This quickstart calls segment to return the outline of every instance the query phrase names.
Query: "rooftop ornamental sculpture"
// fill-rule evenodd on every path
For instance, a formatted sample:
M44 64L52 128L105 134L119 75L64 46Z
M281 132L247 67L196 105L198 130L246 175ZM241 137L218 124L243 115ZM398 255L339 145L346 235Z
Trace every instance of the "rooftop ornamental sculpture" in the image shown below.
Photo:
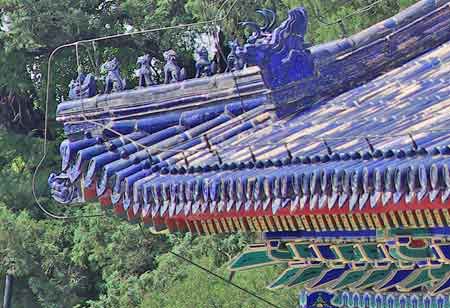
M267 86L272 89L282 86L291 82L312 76L314 72L314 66L311 54L304 41L304 37L307 30L308 17L306 11L303 6L289 11L288 18L277 28L271 33L268 32L273 25L273 22L262 27L253 22L246 22L241 25L254 29L255 30L248 40L245 46L237 49L236 55L243 59L246 63L256 65L261 68L263 78ZM266 9L264 16L269 17Z
M175 51L171 49L163 53L166 63L164 67L164 77L165 75L164 82L166 84L173 83L185 80L186 78L186 74L185 69L179 66L177 62L177 55Z
M203 47L197 50L196 53L198 57L198 60L197 60L195 65L196 69L196 74L195 78L197 78L205 76L211 76L217 73L217 67L216 62L212 61L209 60L209 55L208 50L204 45Z
M119 92L124 90L126 85L126 80L121 78L120 71L120 64L117 58L113 58L112 60L108 61L101 66L101 70L106 72L107 74L105 78L105 88L104 93L109 94L113 92Z
M251 22L249 21L241 23L242 26L245 26L250 28L254 31L247 41L250 44L256 43L259 38L264 37L268 37L270 36L274 26L276 22L276 13L271 10L265 9L261 9L256 11L256 12L260 14L264 17L265 23L263 27L261 27L255 22Z
M79 188L73 185L72 184L67 174L63 173L56 175L55 173L51 173L48 179L48 184L51 190L52 195L55 200L62 204L69 204L81 202L81 198Z
M80 70L76 79L71 81L69 85L69 95L68 93L69 98L73 100L83 98L87 98L92 97L96 95L96 85L95 76L88 74L86 75L82 72Z
M156 85L156 83L152 78L152 73L151 62L153 58L151 58L149 54L145 54L145 55L138 57L137 62L136 64L138 68L135 70L135 74L139 79L139 84L138 82L139 87L146 87L154 85Z
M229 43L230 52L227 57L227 65L226 72L232 72L236 71L241 70L245 67L245 63L243 59L238 57L237 58L236 51L239 47L240 48L239 42L236 38L234 41L229 41L228 45Z

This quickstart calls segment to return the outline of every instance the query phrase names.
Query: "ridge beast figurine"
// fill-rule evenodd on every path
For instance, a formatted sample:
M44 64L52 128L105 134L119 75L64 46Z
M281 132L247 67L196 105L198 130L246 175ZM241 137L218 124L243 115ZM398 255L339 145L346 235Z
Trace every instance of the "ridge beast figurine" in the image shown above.
M242 58L237 57L236 52L236 50L240 47L239 43L237 39L234 40L230 41L229 41L228 45L229 43L230 52L227 57L227 65L226 72L231 72L239 70L241 70L245 67L245 63Z
M186 76L185 69L181 67L177 64L177 55L175 51L171 49L163 53L166 63L164 67L164 83L167 84L185 80Z
M304 37L307 30L307 25L308 19L306 10L301 7L289 11L287 19L280 26L270 33L271 27L273 27L275 15L272 15L272 20L269 24L269 10L259 10L258 12L266 17L266 23L262 28L254 22L246 22L242 23L243 26L248 27L254 30L253 34L248 38L246 46L236 49L236 55L247 63L259 66L261 69L264 81L269 88L273 89L297 80L307 78L313 75L314 69L313 60L311 54L304 41Z
M196 53L198 57L198 60L197 60L195 65L196 69L196 74L195 78L197 78L205 76L210 76L214 75L217 71L217 66L215 62L209 60L209 54L207 48L203 46L203 47L197 50Z
M151 63L152 59L149 54L146 54L137 58L137 67L138 67L135 71L135 75L139 78L139 82L138 86L141 87L146 87L151 86L156 84L152 78L152 72Z
M119 92L124 90L126 85L126 80L121 78L120 71L120 64L117 58L113 58L112 60L108 61L101 66L101 72L107 72L105 79L105 88L104 93L109 94L113 92Z
M73 100L83 98L87 98L92 97L96 95L96 85L95 76L91 74L86 75L80 70L76 79L71 81L69 85L69 95L68 93L69 98Z

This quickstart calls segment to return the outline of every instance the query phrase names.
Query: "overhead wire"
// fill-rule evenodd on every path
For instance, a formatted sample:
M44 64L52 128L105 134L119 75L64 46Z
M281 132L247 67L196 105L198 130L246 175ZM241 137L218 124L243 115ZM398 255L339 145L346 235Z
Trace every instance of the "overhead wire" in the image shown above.
M281 308L281 307L271 302L257 294L235 283L230 280L225 278L210 270L196 262L180 254L173 251L174 250L169 250L168 253L185 262L190 264L211 276L212 276L221 281L245 293L266 304L271 307L277 308ZM141 223L139 223L140 230L143 238L147 237Z
M376 0L373 2L351 13L341 17L337 20L333 22L328 22L322 14L316 5L312 2L314 0L308 0L308 2L312 9L313 15L320 23L329 26L339 25L340 28L344 37L347 36L347 31L345 27L344 21L349 18L353 16L360 15L370 10L376 6L379 3L386 0ZM345 3L349 2L348 0L343 3ZM326 13L330 12L329 11L329 10L325 12Z
M341 17L336 21L332 22L327 22L315 5L311 2L313 0L308 0L309 3L312 8L313 13L315 18L321 23L327 26L332 26L344 21L344 20L349 18L353 16L359 15L366 12L370 10L378 4L386 0L377 0L353 12L348 14Z

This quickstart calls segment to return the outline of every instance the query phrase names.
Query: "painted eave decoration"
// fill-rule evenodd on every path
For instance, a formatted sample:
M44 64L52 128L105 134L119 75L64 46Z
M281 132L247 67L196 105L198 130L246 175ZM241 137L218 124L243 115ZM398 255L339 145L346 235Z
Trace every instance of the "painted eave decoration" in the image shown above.
M79 79L84 91L75 93L74 99L59 104L56 117L63 125L68 139L61 144L62 167L58 174L51 174L49 182L54 198L62 204L99 200L103 207L108 208L132 221L141 221L155 231L188 232L206 234L264 231L266 242L250 247L229 266L234 271L275 264L285 264L286 270L268 288L303 286L307 291L330 290L337 292L332 306L351 307L353 292L363 299L366 292L370 307L378 307L377 299L385 304L414 300L397 296L375 297L384 292L427 291L431 303L448 303L448 298L439 297L450 289L449 199L450 195L450 0L423 0L397 15L348 38L312 47L303 41L307 28L307 12L302 8L291 10L286 21L271 32L256 33L245 46L235 46L234 57L247 65L225 73L213 75L213 64L203 63L196 79L184 80L182 69L176 66L174 52L167 56L172 79L163 85L154 85L142 78L147 87L121 91L121 77L111 74L111 84L104 94L93 96L89 77ZM420 294L416 301L429 300Z

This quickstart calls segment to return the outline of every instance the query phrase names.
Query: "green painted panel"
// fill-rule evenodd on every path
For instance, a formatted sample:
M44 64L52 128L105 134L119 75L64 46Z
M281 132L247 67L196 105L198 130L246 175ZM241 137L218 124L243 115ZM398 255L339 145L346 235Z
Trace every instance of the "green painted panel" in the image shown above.
M353 244L347 244L345 245L338 245L335 247L333 247L333 250L337 250L341 253L345 260L352 261L362 261L362 257L359 253L355 253L355 249Z
M307 258L313 258L314 256L310 248L309 247L310 244L308 243L301 243L297 244L294 244L294 246L301 258L309 259Z
M279 262L274 260L270 258L266 249L260 250L249 250L243 253L236 258L231 264L229 268L232 271L236 271L268 265L274 264Z
M366 243L361 245L362 249L369 259L374 260L379 260L385 257L380 253L380 252L377 246L377 243Z
M375 269L371 271L366 279L361 283L356 286L355 289L359 289L359 290L367 288L385 279L387 275L396 270L396 266L390 266L389 268L385 269L386 268L379 269Z
M279 260L290 261L295 259L295 255L290 252L289 250L275 249L271 249L269 255L273 258L271 259Z
M420 271L420 273L415 275L414 279L411 280L404 284L400 284L400 288L407 290L411 290L421 286L427 285L432 283L433 279L430 275L429 273L429 269L418 269L415 271Z
M429 247L421 248L411 248L404 246L400 246L398 249L400 254L401 254L411 259L418 260L424 260L424 259L432 257L432 252L430 248Z
M326 268L326 266L320 265L311 265L305 269L290 282L289 281L288 287L299 286L303 285L309 282L314 279L318 278Z
M433 234L429 229L425 228L395 228L387 231L388 236L391 237L402 236L423 237L429 237L433 235Z
M443 279L450 270L450 265L446 264L442 264L439 268L434 268L430 269L430 274L434 279L439 280Z
M344 275L346 276L342 278L340 282L333 287L333 289L340 289L345 288L350 285L353 284L363 278L367 271L367 269L361 269L363 270L353 271L349 272Z
M300 268L290 268L285 271L271 284L266 288L272 289L276 289L287 285L296 275L302 271L302 269Z

